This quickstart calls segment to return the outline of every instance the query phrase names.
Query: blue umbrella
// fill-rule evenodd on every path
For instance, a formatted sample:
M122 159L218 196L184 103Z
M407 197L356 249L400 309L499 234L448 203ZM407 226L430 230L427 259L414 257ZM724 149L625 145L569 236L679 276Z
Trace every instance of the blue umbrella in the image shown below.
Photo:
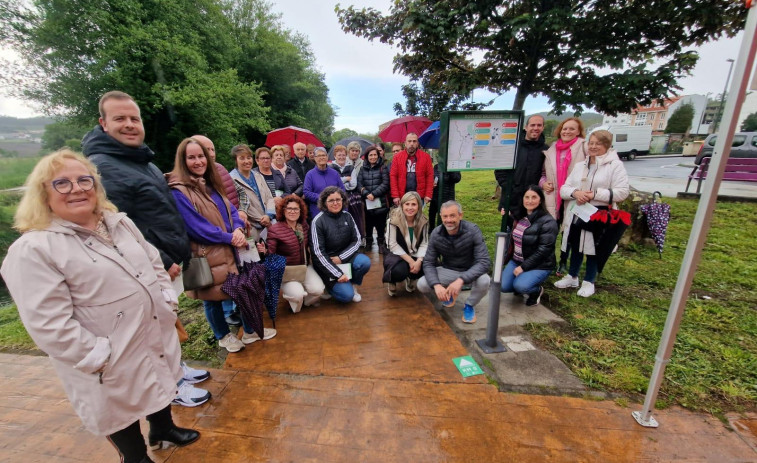
M422 147L429 149L438 149L440 142L440 122L435 120L419 137L419 142Z

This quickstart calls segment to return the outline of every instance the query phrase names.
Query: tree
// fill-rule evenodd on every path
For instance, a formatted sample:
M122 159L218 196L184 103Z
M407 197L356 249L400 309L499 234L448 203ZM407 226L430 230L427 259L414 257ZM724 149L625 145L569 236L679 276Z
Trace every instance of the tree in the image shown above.
M741 131L748 132L757 131L757 112L752 113L746 117L741 126Z
M541 94L549 98L556 112L561 113L569 106L580 112L584 106L592 106L605 113L628 112L639 103L646 104L674 93L679 79L692 71L698 58L697 53L686 48L724 35L733 36L743 27L746 10L741 3L728 0L686 3L649 0L626 2L580 2L576 0L442 0L407 0L394 3L387 16L374 9L335 8L343 30L358 36L394 45L401 50L394 60L394 70L450 95L469 95L473 89L482 88L500 94L512 89L516 91L513 109L521 109L528 95Z
M330 104L323 75L317 71L307 40L282 28L279 17L270 13L270 5L260 0L110 0L106 6L87 0L32 0L28 2L0 0L0 42L20 52L25 64L18 68L0 68L0 81L16 90L15 95L40 103L47 113L61 116L75 124L91 127L96 123L98 98L107 91L117 89L131 94L140 106L147 135L146 142L158 155L156 162L163 170L172 167L176 146L182 138L197 133L205 134L214 140L219 158L226 162L232 145L245 142L261 145L267 131L274 127L296 125L312 127L318 136L327 137L333 130L334 111Z
M51 151L59 149L65 146L74 149L81 150L81 140L84 134L89 131L93 127L80 125L68 120L61 120L52 123L45 126L44 131L41 137L42 141L42 149ZM71 140L78 140L78 143L72 143Z
M667 133L681 133L679 134L687 133L691 126L695 111L694 106L690 103L686 103L677 108L670 117L664 132Z
M449 93L426 82L421 82L420 87L415 81L402 86L402 92L407 102L404 107L399 103L395 103L393 109L398 116L424 116L432 120L440 120L442 111L451 110L479 110L491 104L493 100L487 103L480 103L466 102L468 95L457 95Z
M315 59L306 38L299 34L295 34L281 27L281 16L270 13L270 5L262 0L234 0L226 2L227 15L234 26L235 41L240 44L236 58L236 65L241 79L250 82L258 82L263 93L263 100L270 109L269 118L272 129L292 125L309 129L321 140L328 140L333 130L335 112L328 99L328 91L324 75L316 69ZM255 142L263 144L264 135Z

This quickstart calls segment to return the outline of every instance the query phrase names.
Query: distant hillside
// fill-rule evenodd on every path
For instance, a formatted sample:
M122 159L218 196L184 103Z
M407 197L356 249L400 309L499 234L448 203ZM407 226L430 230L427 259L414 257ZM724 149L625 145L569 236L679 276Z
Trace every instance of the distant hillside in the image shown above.
M583 112L579 117L583 122L585 127L589 127L596 124L601 124L603 117L601 114L590 112ZM542 112L536 113L542 116L547 121L553 120L558 122L562 120L572 116L572 113L568 112L558 116L550 112Z
M11 133L19 131L26 132L43 132L45 126L54 122L54 119L48 117L18 118L6 116L0 116L0 133Z

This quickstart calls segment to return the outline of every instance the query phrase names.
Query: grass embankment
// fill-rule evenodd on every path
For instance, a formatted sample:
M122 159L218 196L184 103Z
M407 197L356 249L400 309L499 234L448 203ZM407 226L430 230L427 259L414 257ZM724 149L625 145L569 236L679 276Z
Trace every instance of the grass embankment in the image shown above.
M558 278L552 276L545 286L547 297L543 303L566 320L567 326L533 324L527 327L536 340L566 363L586 384L597 389L628 394L638 399L646 389L697 206L696 200L665 200L672 205L672 215L662 260L653 248L633 244L612 256L597 283L597 294L589 299L578 297L573 290L558 290L550 284ZM753 409L757 400L757 284L757 205L752 203L719 203L713 216L710 230L675 344L671 361L667 368L658 403L660 407L675 403L690 408L718 413L731 410ZM491 172L464 173L458 196L465 209L465 218L477 222L484 230L490 250L493 256L494 233L499 230L499 217L493 213L497 203L490 198L495 186Z
M697 204L688 200L669 200L672 206L672 216L663 258L659 260L656 249L634 245L613 255L597 283L597 294L589 299L580 298L572 291L559 291L551 285L552 277L546 286L547 296L544 303L566 320L567 325L531 325L527 327L537 341L560 358L590 387L640 398L646 389ZM659 398L658 407L676 403L691 409L708 411L718 414L725 411L752 409L757 401L757 291L754 284L757 276L757 204L720 203L713 217L712 227L676 342L672 360L668 366ZM476 222L484 231L489 249L493 255L494 234L499 228L501 217L496 212L497 201L491 199L495 184L491 172L463 173L463 180L458 186L458 198L464 206L466 219ZM218 349L199 302L181 297L180 314L190 335L190 342L183 345L184 358L219 364ZM20 323L15 305L0 307L0 350L31 350L35 347ZM12 240L9 227L13 204L4 202L0 210L0 236Z

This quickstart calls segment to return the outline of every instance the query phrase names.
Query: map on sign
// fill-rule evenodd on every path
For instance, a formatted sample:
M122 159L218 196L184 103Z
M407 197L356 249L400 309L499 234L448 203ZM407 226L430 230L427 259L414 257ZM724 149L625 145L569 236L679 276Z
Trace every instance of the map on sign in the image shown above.
M520 131L520 116L518 112L498 114L488 114L484 112L468 114L450 114L448 131L447 158L447 171L482 169L513 169L518 138Z

